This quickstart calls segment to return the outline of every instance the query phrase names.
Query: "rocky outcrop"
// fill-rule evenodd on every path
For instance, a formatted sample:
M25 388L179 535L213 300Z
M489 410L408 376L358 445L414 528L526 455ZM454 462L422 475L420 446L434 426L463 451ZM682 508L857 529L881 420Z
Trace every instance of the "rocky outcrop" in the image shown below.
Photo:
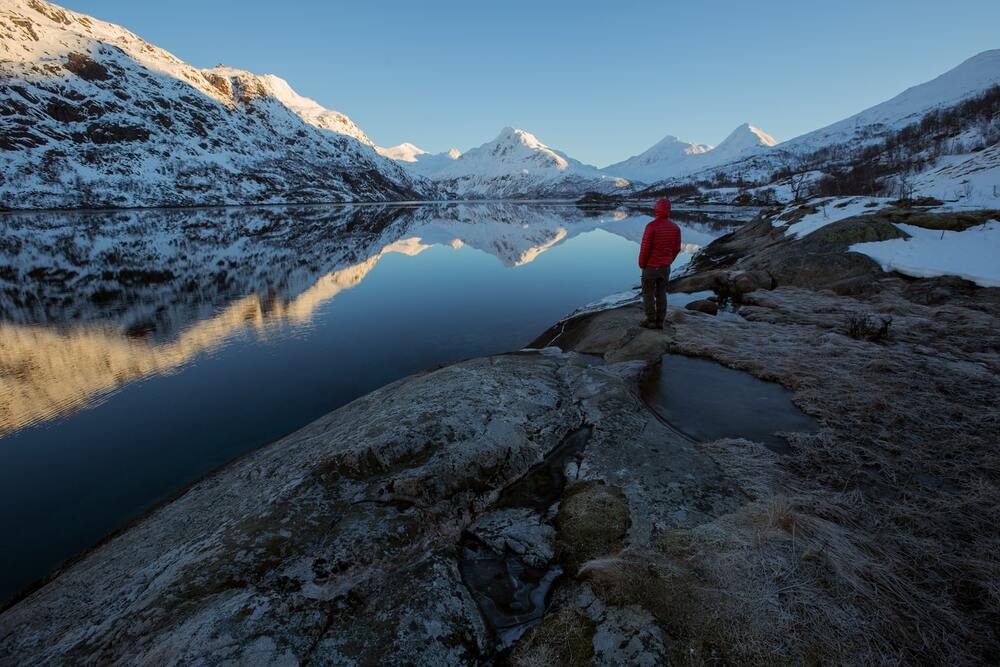
M685 305L685 309L704 313L710 315L716 315L718 312L718 303L709 299L700 299L692 301Z
M720 238L705 248L694 258L685 274L670 282L671 291L691 292L713 289L723 302L741 299L743 295L758 289L772 289L778 286L795 286L819 290L825 288L844 295L862 294L877 291L876 283L886 276L879 264L867 256L848 250L854 244L906 237L895 224L904 223L932 229L961 230L997 216L995 211L940 212L912 207L888 206L881 210L832 222L801 238L786 234L786 229L807 215L820 213L818 206L806 204L781 210L766 211L754 221Z
M539 462L578 423L593 425L589 448L602 451L601 457L582 461L576 476L587 481L609 475L609 482L631 490L613 493L613 541L567 529L559 539L559 551L588 558L624 547L625 511L641 518L670 496L700 493L700 466L718 476L714 463L652 417L632 391L637 365L590 366L579 354L513 354L465 362L392 384L227 467L80 559L0 616L0 661L100 663L141 661L219 663L262 657L265 662L300 661L323 664L389 664L404 660L425 664L468 664L494 651L489 629L459 573L457 553L462 530L470 530L495 550L516 549L538 564L554 558L552 524L490 513L502 490ZM654 439L675 468L647 488L614 476L614 471ZM649 544L654 527L643 518L628 527L628 544ZM614 631L611 625L597 623L600 637Z

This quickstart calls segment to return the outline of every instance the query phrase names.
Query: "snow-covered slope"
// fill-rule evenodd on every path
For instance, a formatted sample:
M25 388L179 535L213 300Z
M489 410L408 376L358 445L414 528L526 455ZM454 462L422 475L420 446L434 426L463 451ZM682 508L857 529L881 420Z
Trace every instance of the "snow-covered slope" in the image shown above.
M943 200L959 200L963 205L987 208L1000 208L1000 143L996 143L982 150L967 154L959 154L943 156L926 169L912 177L910 185L916 196L928 196Z
M769 134L745 122L737 128L721 143L715 147L705 144L691 144L669 135L643 153L601 169L605 173L616 174L639 181L649 183L682 176L765 152L777 143Z
M352 137L365 144L374 147L374 144L367 134L348 117L338 111L327 109L315 101L300 95L293 90L286 80L271 74L258 77L268 94L275 98L309 124L341 134ZM220 66L208 72L217 72L223 67ZM247 74L238 70L230 70L235 73Z
M693 155L688 161L706 160L706 164L694 164L695 169L675 170L655 184L653 189L696 181L713 181L718 174L732 181L755 184L786 200L792 190L788 177L775 175L791 172L811 185L801 190L805 193L827 173L850 170L861 158L872 162L872 155L862 156L863 151L893 138L900 131L911 128L931 112L946 112L966 101L983 95L1000 84L1000 50L989 50L974 56L933 80L911 87L893 98L841 121L778 144L750 126L742 126L725 142L705 155ZM909 137L906 144L895 147L891 157L900 166L895 174L886 171L883 157L879 171L884 194L895 196L927 196L996 205L1000 198L994 186L1000 184L1000 169L994 137L998 120L991 123L976 121L948 129L941 136ZM924 165L915 172L909 168L910 163ZM873 190L870 184L862 190L868 195ZM897 191L890 192L893 182Z
M625 190L632 185L628 180L603 173L595 167L584 164L542 143L532 134L523 130L507 127L495 139L461 155L430 175L447 190L463 197L478 198L543 197L576 196L586 191L612 192Z
M375 152L369 138L348 118L295 93L283 79L225 67L199 70L120 27L37 0L0 0L0 208L185 205L293 201L380 200L418 197L435 193L435 188Z
M929 81L912 87L887 101L874 106L843 120L780 144L780 148L797 153L809 152L828 146L850 142L865 143L875 141L886 132L900 129L919 120L931 110L950 107L991 87L1000 84L1000 49L983 52L970 58L951 70Z
M377 152L399 162L408 170L422 176L429 177L445 168L450 162L459 158L463 154L458 149L454 148L442 153L432 154L410 143L404 143L391 147L376 147Z

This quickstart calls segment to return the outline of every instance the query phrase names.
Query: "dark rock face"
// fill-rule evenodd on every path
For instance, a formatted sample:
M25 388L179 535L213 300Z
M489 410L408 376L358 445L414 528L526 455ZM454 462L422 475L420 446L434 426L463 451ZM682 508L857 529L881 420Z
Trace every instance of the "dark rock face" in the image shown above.
M716 315L718 312L718 303L707 299L702 299L689 302L685 307L686 309L700 312L711 315Z
M131 142L139 142L147 140L150 135L149 130L141 126L118 125L102 123L96 123L87 127L85 136L93 144L117 144Z
M63 66L66 70L71 72L86 81L106 81L112 77L108 69L88 56L80 53L69 53L67 59Z
M70 123L83 120L87 117L85 112L77 105L68 103L61 100L53 100L46 106L46 112L49 116L58 121L64 123Z

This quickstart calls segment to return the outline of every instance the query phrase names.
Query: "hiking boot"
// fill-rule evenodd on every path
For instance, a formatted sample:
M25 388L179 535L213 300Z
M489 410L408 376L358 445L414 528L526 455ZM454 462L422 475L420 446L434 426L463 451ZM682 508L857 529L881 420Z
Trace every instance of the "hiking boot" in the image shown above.
M664 327L664 323L661 319L661 321L655 322L652 328L659 330L662 330Z
M652 321L648 319L643 319L639 324L640 327L650 329L655 329L657 328L656 324Z

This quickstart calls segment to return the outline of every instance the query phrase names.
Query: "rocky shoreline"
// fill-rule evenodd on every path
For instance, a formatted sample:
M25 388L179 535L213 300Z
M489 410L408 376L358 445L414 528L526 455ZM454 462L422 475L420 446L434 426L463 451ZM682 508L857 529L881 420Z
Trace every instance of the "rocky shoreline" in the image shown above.
M397 381L224 468L94 550L0 616L0 663L287 664L869 664L875 662L977 664L1000 657L999 534L992 517L1000 500L996 399L1000 392L1000 291L953 278L913 279L886 273L867 256L846 252L852 242L892 237L894 215L925 224L959 224L947 215L895 209L874 217L844 219L797 240L778 229L809 212L773 212L706 247L673 291L710 291L729 317L673 308L664 332L639 329L636 304L573 316L543 334L525 351L457 363ZM739 437L697 443L663 420L641 399L640 382L666 353L708 358L792 390L794 403L820 425L815 432L786 433L787 454ZM463 570L464 546L474 542L496 555L495 570L502 579L514 564L563 574L553 581L540 622L499 639L496 623ZM512 486L546 463L570 434L587 427L586 444L563 461L557 502L528 511L503 500ZM485 595L516 615L526 597ZM886 336L851 324L892 319Z

